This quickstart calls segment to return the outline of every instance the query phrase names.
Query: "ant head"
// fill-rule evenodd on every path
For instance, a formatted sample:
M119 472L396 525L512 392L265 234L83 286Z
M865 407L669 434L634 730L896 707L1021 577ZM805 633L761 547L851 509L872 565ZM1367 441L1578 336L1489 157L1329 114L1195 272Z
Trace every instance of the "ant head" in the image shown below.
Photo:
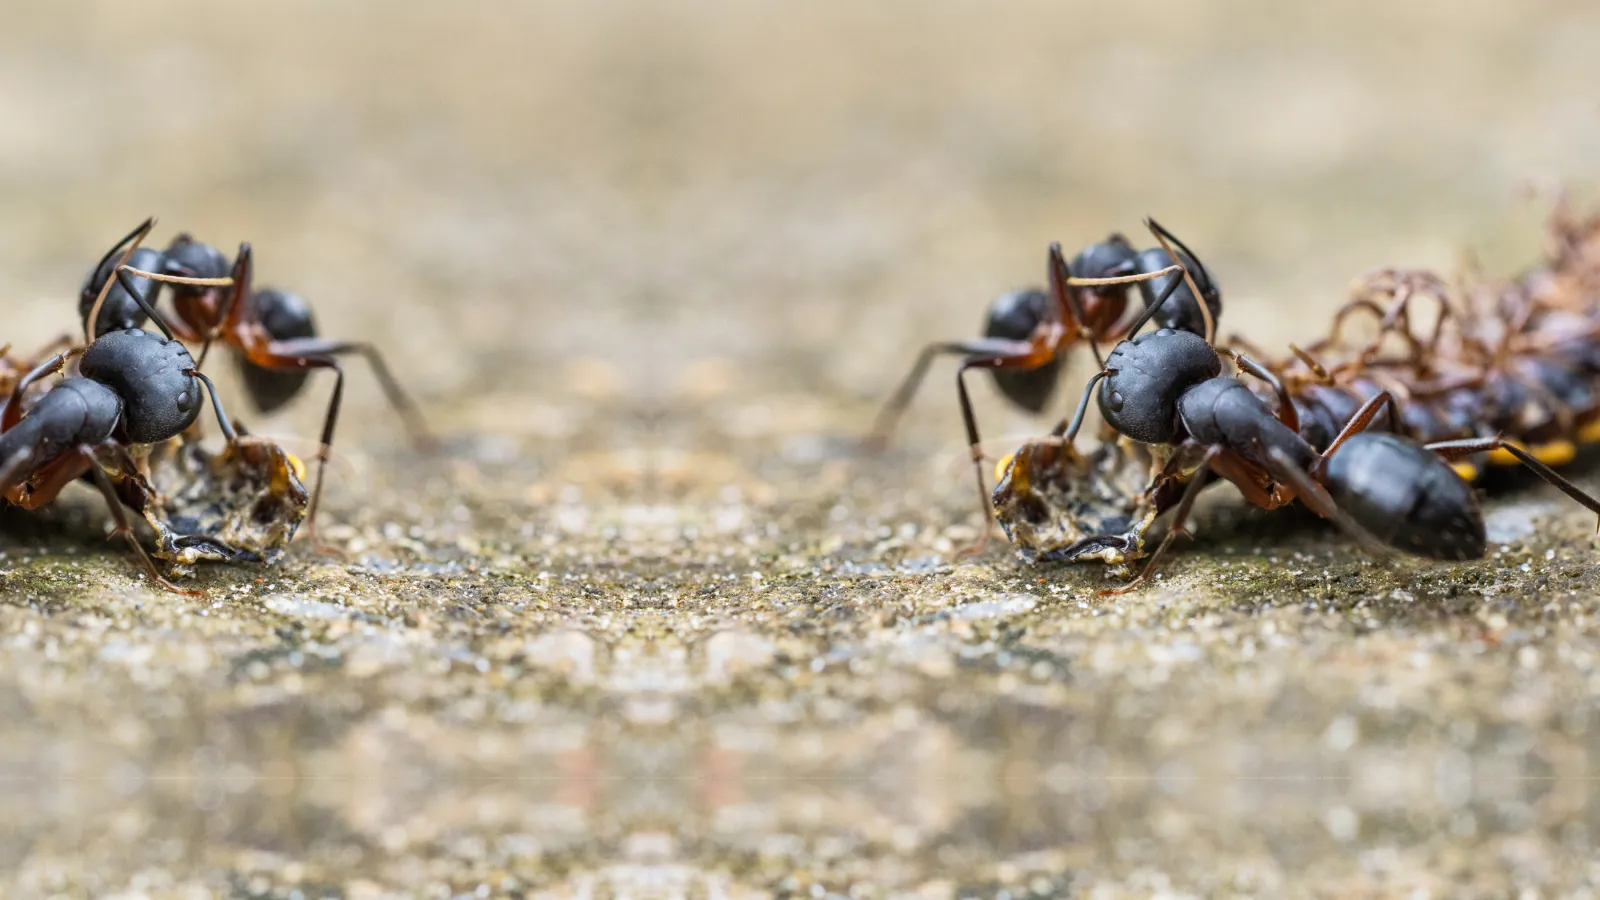
M1173 273L1137 283L1146 307L1154 304L1170 290L1171 294L1153 316L1159 327L1184 331L1204 336L1206 332L1205 321L1198 302L1181 273ZM1221 308L1220 292L1205 269L1191 255L1179 250L1179 261L1190 274L1201 293L1214 322L1220 317ZM1163 248L1150 248L1137 255L1136 270L1140 272L1154 272L1174 265L1173 257Z
M1051 312L1051 300L1045 292L1036 288L1026 288L1003 294L990 305L985 321L984 333L986 337L1026 341ZM1038 413L1047 406L1059 381L1057 376L1065 358L1065 352L1060 352L1049 362L1031 370L992 370L996 384L1011 402L1030 412Z
M1104 241L1088 246L1075 255L1068 266L1073 276L1083 278L1110 278L1131 275L1138 271L1135 264L1137 251L1124 235L1114 232Z
M92 333L96 337L109 332L141 327L148 317L121 282L113 281L102 304L99 316ZM96 301L119 261L119 257L111 256L102 261L86 280L80 293L79 316L88 332L87 319ZM127 259L127 266L151 272L162 264L162 254L154 249L141 247L134 250ZM150 280L142 277L129 278L144 297L151 297L154 286Z
M1174 441L1180 432L1178 401L1186 389L1222 374L1221 359L1204 339L1186 331L1163 329L1146 333L1121 343L1107 356L1105 378L1100 387L1098 404L1105 421L1120 433L1140 443L1162 444Z
M227 257L215 247L195 240L186 232L175 237L165 252L164 274L194 278L222 278L229 276L231 267ZM208 288L173 284L173 290L180 292L205 292Z
M180 343L141 329L130 329L105 334L93 342L84 353L79 364L81 375L112 388L124 402L123 427L129 442L141 444L158 443L177 436L196 420L204 398L199 380L192 374L195 364L190 354Z
M1479 559L1485 554L1487 539L1481 509L1470 485L1457 474L1443 458L1413 440L1387 432L1364 431L1350 436L1324 463L1319 477L1337 506L1371 534L1396 549L1436 559L1453 560Z

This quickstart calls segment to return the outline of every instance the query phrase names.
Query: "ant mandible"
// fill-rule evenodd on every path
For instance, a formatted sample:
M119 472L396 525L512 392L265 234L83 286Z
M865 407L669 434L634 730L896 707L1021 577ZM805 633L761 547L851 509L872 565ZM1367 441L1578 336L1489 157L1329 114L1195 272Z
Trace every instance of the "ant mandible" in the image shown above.
M334 341L318 337L309 305L296 295L272 288L252 290L253 268L251 245L243 242L231 266L220 250L180 233L164 251L149 251L137 246L154 225L151 219L130 234L96 267L84 289L84 296L96 291L104 308L96 322L130 313L121 294L107 292L110 271L154 283L171 285L175 315L172 326L179 339L190 343L203 342L199 363L203 364L212 338L219 338L235 351L243 382L256 408L265 414L279 409L300 392L311 369L332 369L336 379L320 437L317 473L307 516L307 532L316 543L315 518L343 395L344 371L338 357L354 353L367 358L389 400L405 422L415 442L424 448L437 445L416 407L395 378L377 348L368 342ZM95 303L84 309L86 329ZM121 251L124 260L113 267L108 264ZM132 264L137 252L144 266Z
M983 537L963 553L981 552L992 533L993 519L982 464L981 439L964 377L971 369L989 369L1004 396L1018 407L1037 414L1048 404L1058 382L1058 374L1073 343L1086 340L1094 350L1097 364L1104 366L1095 343L1100 338L1118 338L1129 331L1122 322L1128 303L1128 288L1137 282L1148 314L1166 306L1157 319L1164 326L1198 332L1212 338L1221 309L1221 292L1197 256L1179 239L1153 219L1144 221L1161 246L1138 252L1124 236L1116 234L1079 252L1068 265L1058 242L1050 245L1047 263L1049 293L1029 288L1003 295L988 308L984 339L933 343L924 348L899 388L881 410L868 440L869 446L882 446L899 415L909 405L936 354L965 354L957 373L957 393L985 520Z
M1582 505L1600 515L1600 503L1517 446L1497 436L1422 444L1397 434L1364 430L1393 398L1382 390L1364 402L1322 453L1300 435L1298 414L1282 382L1266 368L1239 353L1230 353L1239 370L1268 382L1279 402L1275 413L1237 378L1222 375L1221 357L1210 341L1184 330L1164 329L1141 335L1136 333L1158 310L1152 306L1142 315L1085 388L1073 418L1058 438L1070 444L1076 435L1098 382L1098 406L1109 427L1134 441L1174 447L1169 472L1199 458L1182 476L1188 480L1168 532L1140 574L1131 583L1102 594L1124 593L1145 582L1182 528L1210 470L1236 485L1249 503L1270 510L1298 499L1318 515L1331 520L1373 555L1383 557L1388 547L1448 561L1481 558L1487 547L1482 513L1471 487L1446 461L1501 448Z
M0 417L0 491L9 502L29 510L51 503L66 485L86 474L98 487L113 516L116 530L134 550L152 579L170 592L202 597L204 592L177 587L161 575L135 535L102 462L111 455L124 472L138 474L127 446L160 443L177 436L196 421L202 405L201 384L208 392L222 432L230 443L239 439L211 382L125 272L117 273L122 290L161 331L161 336L134 326L105 331L85 347L62 351L18 380ZM23 411L23 397L30 385L63 369L71 358L78 357L78 375L62 379Z

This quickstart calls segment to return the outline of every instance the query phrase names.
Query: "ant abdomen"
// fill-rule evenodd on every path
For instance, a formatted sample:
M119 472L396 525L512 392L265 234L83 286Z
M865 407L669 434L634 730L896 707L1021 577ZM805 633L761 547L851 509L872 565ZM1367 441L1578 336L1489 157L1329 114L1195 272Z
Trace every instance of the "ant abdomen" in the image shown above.
M1367 431L1351 435L1326 461L1324 473L1325 485L1337 506L1380 541L1402 551L1443 560L1481 559L1486 549L1486 534L1481 510L1470 485L1440 456L1413 441L1393 433Z
M1117 346L1107 357L1105 363L1106 377L1100 387L1098 402L1101 413L1108 424L1121 434L1141 443L1162 444L1172 442L1178 433L1178 399L1186 388L1221 375L1221 361L1206 339L1188 332L1164 329L1140 335Z
M1139 282L1138 287L1146 307L1153 305L1168 291L1172 293L1153 317L1160 327L1179 330L1199 335L1206 335L1206 322L1197 300L1180 271ZM1179 251L1180 260L1202 294L1214 322L1221 316L1220 292L1203 267L1187 254ZM1165 249L1154 248L1138 253L1134 271L1144 273L1160 271L1173 265L1173 258Z
M253 294L252 298L262 326L273 340L282 341L315 337L317 333L309 305L298 295L272 288L265 288ZM255 405L264 414L273 412L285 405L300 392L308 376L307 371L273 371L251 363L243 354L236 357L243 382Z
M140 444L160 443L180 434L197 419L203 400L200 383L193 373L195 365L191 356L181 343L141 329L130 329L103 335L89 346L79 361L79 371L85 376L110 388L120 396L125 407L123 425L128 441Z
M985 337L1027 341L1049 314L1052 301L1044 291L1034 288L1026 288L1003 294L992 303L986 316L984 332ZM1039 413L1046 407L1053 396L1059 380L1058 376L1066 354L1058 353L1048 363L1032 369L992 369L996 385L1010 401L1029 412Z
M141 327L147 320L146 314L120 281L114 281L106 293L92 336L114 331ZM95 303L118 264L118 257L108 257L91 272L80 293L79 317L87 332L87 320ZM163 258L159 251L142 247L134 250L127 259L127 266L151 272L160 266ZM153 300L157 287L149 279L134 276L129 279L142 296Z

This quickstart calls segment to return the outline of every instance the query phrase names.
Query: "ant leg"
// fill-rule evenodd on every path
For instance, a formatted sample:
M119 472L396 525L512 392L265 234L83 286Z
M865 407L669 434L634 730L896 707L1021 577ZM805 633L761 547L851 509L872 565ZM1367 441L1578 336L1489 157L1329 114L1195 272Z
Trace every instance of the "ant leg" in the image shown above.
M1600 517L1600 502L1577 486L1572 483L1517 445L1500 437L1486 438L1472 438L1426 444L1425 448L1450 461L1482 452L1502 449L1508 452L1542 479ZM1597 534L1600 534L1600 521L1597 521Z
M1379 391L1363 404L1320 456L1313 468L1318 468L1337 451L1340 446L1352 435L1364 431L1370 424L1384 404L1392 403L1390 394L1386 391Z
M318 338L303 338L270 342L267 347L268 353L275 357L328 358L350 354L359 354L367 360L390 404L403 420L414 444L420 449L427 451L439 449L439 441L428 428L417 406L395 378L378 349L370 343L334 341ZM295 364L291 369L302 368Z
M973 369L988 369L1035 368L1047 362L1055 353L1057 333L1037 336L1033 344L1023 345L1013 342L999 342L1022 348L1011 353L968 357L957 370L958 398L973 463L985 522L983 535L976 545L964 549L960 555L970 555L980 552L987 544L994 524L990 498L984 476L981 440L965 380L966 373Z
M1172 523L1167 533L1138 576L1130 582L1117 588L1098 592L1098 596L1120 595L1133 590L1145 582L1154 572L1157 565L1174 540L1181 532L1194 503L1206 482L1204 477L1212 462L1221 452L1220 448L1214 446L1208 448L1201 462L1193 472L1176 509Z
M1053 243L1049 247L1047 261L1049 291L1056 302L1057 314L1077 337L1087 340L1098 367L1104 369L1104 361L1095 337L1088 326L1085 314L1078 301L1077 297L1070 289L1073 280L1059 243ZM1119 310L1117 314L1119 319L1123 312Z
M324 552L329 549L318 537L315 527L315 515L319 506L325 475L326 466L331 455L331 444L339 413L344 385L344 371L336 360L327 359L328 366L334 370L336 377L334 389L332 393L319 444L317 476L307 513L307 528L308 536L316 548Z
M1266 468L1274 478L1290 487L1296 497L1316 514L1331 521L1354 540L1368 554L1380 559L1388 558L1389 552L1387 547L1348 515L1339 509L1324 487L1303 470L1279 447L1268 447L1267 456L1272 464Z
M909 405L920 387L934 357L941 354L986 355L1026 352L1030 346L1026 342L997 339L980 339L968 341L932 343L928 345L920 352L914 365L895 392L878 413L866 442L871 450L881 450L887 443L888 437L899 417Z
M1278 399L1277 418L1291 431L1299 434L1299 425L1298 412L1282 382L1277 375L1253 360L1237 352L1230 351L1233 359L1240 370L1261 379L1272 388Z
M312 367L328 367L333 357L357 352L367 359L390 404L404 421L414 444L425 450L437 449L438 442L428 429L416 405L400 385L377 348L368 343L332 341L323 338L310 337L270 341L240 347L249 362L272 371L297 371ZM218 312L218 324L208 332L197 366L203 362L214 337L221 333L239 334L247 319L255 317L255 305L246 301L253 277L253 252L249 243L241 243L231 276L233 289L226 295Z
M114 534L120 534L134 551L153 581L171 592L193 597L205 597L204 591L178 587L161 575L135 534L121 502L105 472L100 465L93 447L81 445L76 450L87 463L89 472L107 503L115 524Z
M1292 343L1288 345L1291 352L1317 379L1319 383L1330 386L1334 385L1334 380L1324 365L1309 352Z
M223 333L237 333L240 318L248 311L253 310L253 305L245 302L253 280L253 256L251 246L248 242L242 242L229 277L233 289L224 295L217 310L215 320L205 330L201 351L197 360L197 368L202 367L216 338Z
M334 389L325 418L319 445L317 473L308 508L306 534L320 552L331 550L317 538L315 526L315 516L319 506L326 466L331 454L331 445L341 406L344 383L344 371L338 360L327 354L279 354L265 350L247 351L247 359L256 365L275 370L332 369L336 376Z
M11 430L21 419L23 414L22 405L23 395L32 384L61 370L70 357L76 355L71 349L58 354L29 372L20 379L14 387L9 400L0 416L0 433Z
M1343 325L1350 314L1357 311L1364 311L1369 312L1376 316L1381 323L1385 315L1386 311L1374 301L1364 298L1358 298L1347 302L1334 313L1329 335L1324 343L1332 345L1338 343L1342 338Z
M970 364L963 364L957 373L957 389L962 416L968 439L984 521L982 534L977 543L962 549L959 555L966 556L981 553L986 547L993 530L993 515L988 491L983 471L981 441L971 403L964 379Z

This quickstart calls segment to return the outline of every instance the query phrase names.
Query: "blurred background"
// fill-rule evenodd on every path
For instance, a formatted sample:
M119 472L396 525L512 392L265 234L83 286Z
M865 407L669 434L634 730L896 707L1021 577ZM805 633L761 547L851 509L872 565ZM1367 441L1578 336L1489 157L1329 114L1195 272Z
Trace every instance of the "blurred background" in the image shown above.
M219 606L142 593L113 554L81 571L30 536L8 539L12 564L50 576L9 582L0 708L16 723L1 758L23 783L4 843L22 895L208 891L287 897L290 890L567 890L638 883L825 892L877 884L937 897L1013 884L1042 895L1101 884L1137 895L1171 889L1281 893L1306 866L1339 891L1441 889L1468 880L1493 893L1582 877L1588 806L1545 802L1507 781L1469 803L1455 792L1466 754L1502 746L1512 775L1545 733L1568 736L1538 772L1585 770L1563 702L1585 682L1577 669L1548 670L1521 707L1489 710L1452 685L1503 685L1509 664L1454 647L1462 621L1396 612L1392 632L1348 653L1342 616L1306 637L1296 603L1234 621L1226 597L1191 601L1244 633L1281 628L1252 663L1237 662L1238 641L1095 631L1085 609L1022 622L1055 654L1013 678L986 630L1047 597L1005 555L943 569L977 522L947 368L936 369L883 460L862 462L849 448L925 342L976 335L995 294L1042 281L1048 242L1075 249L1155 215L1201 254L1225 291L1224 327L1270 347L1316 333L1352 278L1377 265L1454 267L1469 250L1497 273L1534 259L1554 187L1592 197L1600 148L1600 9L1590 2L957 2L810 3L599 0L585 4L144 0L140 4L62 0L10 9L0 39L0 281L7 341L24 350L71 328L78 284L102 250L146 215L160 216L155 246L184 229L227 250L252 241L259 279L305 295L326 334L376 342L453 446L447 461L411 455L373 380L353 364L327 507L349 562L296 557L280 571L206 574ZM1307 772L1389 772L1368 786L1263 794L1195 774L1249 771L1270 743ZM148 780L166 771L326 776L262 794ZM315 385L287 416L253 425L309 453L329 385ZM986 383L977 400L986 435L1001 445L1045 426L1010 413ZM1161 761L1199 734L1242 754L1217 769L1161 768ZM1424 672L1373 701L1374 672L1418 655ZM1153 639L1191 686L1169 691L1137 647ZM951 604L991 601L995 624L951 626ZM284 629L347 660L311 672ZM1395 740L1359 759L1369 706ZM845 689L810 662L870 660ZM826 790L781 787L790 771L850 778ZM375 770L412 773L402 791L348 779ZM1081 787L1082 771L1134 773L1125 788ZM121 794L50 774L117 772ZM1051 597L1101 582L1052 573ZM495 764L530 798L476 778ZM998 699L1033 682L1056 686L1026 702ZM100 553L89 525L64 540ZM860 574L867 563L890 565L895 583Z

